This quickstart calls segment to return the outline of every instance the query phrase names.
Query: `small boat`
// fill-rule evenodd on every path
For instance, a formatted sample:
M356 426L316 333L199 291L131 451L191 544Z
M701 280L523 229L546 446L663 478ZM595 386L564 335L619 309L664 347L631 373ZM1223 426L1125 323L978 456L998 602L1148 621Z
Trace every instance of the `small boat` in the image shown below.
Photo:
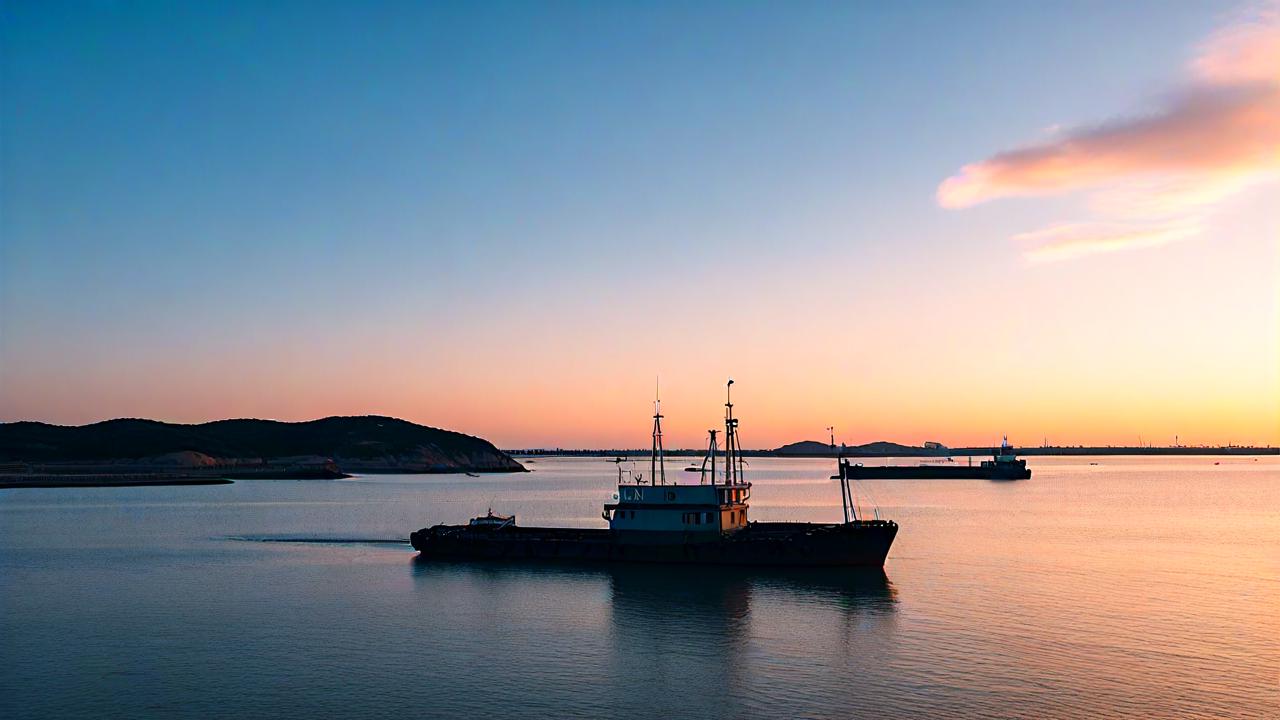
M479 473L467 472L465 474L470 477L479 477Z

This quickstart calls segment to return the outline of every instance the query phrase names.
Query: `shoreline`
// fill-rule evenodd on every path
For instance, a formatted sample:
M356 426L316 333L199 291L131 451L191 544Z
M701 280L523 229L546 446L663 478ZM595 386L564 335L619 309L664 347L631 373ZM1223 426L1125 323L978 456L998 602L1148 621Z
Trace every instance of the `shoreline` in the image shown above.
M206 485L222 485L244 480L336 480L352 478L354 474L323 469L304 469L291 471L233 470L218 474L196 475L181 473L56 473L0 474L0 490L26 488L77 488ZM523 467L519 469L418 469L410 470L391 468L361 469L358 474L378 475L391 474L416 475L467 474L510 474L530 471Z
M203 477L162 477L62 475L31 475L29 476L0 476L0 489L41 488L79 488L112 487L169 486L194 485L216 485L231 484L235 481L225 478Z

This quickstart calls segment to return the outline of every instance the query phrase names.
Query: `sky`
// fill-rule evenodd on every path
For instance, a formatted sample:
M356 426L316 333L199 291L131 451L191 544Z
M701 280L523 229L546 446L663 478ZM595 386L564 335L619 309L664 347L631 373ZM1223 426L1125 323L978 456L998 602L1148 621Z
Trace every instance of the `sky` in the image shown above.
M1280 4L1203 1L886 3L764 2L16 2L0 3L0 419L78 424L125 416L191 423L238 416L295 420L376 413L480 435L504 447L647 447L656 381L660 384L668 447L701 447L722 416L726 378L732 376L744 447L771 447L836 431L837 440L1025 444L1280 444Z

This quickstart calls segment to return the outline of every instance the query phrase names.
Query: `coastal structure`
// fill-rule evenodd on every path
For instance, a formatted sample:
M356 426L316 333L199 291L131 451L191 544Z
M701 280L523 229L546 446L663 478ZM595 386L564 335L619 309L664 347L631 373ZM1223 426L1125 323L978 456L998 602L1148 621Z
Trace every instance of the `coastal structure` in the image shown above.
M716 442L716 430L709 431L708 450L697 485L667 481L662 447L660 406L656 402L649 477L635 476L618 464L617 492L601 513L608 529L520 527L514 521L499 523L481 517L465 525L437 525L412 532L409 539L422 558L443 560L653 562L785 566L883 566L899 526L890 520L860 518L846 479L840 479L843 519L839 523L759 522L749 519L752 484L746 479L738 436L738 419L734 416L730 380L726 388L723 453ZM717 470L717 458L723 454L722 470Z

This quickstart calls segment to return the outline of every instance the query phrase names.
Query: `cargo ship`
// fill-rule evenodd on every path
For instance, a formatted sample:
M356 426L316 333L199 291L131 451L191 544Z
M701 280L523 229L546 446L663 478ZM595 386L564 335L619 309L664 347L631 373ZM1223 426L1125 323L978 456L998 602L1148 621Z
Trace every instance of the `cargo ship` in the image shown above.
M858 463L853 463L843 458L839 458L839 475L832 477L843 481L869 479L970 479L1011 480L1030 479L1031 473L1024 459L1017 458L1014 449L1005 437L1000 448L993 450L993 459L982 461L979 465L941 464L902 466L868 466Z
M511 516L488 514L463 525L440 524L412 532L409 541L423 560L450 560L662 563L789 567L882 567L899 527L892 520L862 518L850 487L853 478L840 478L843 519L838 523L760 522L749 519L752 484L746 479L738 439L738 418L734 418L730 379L726 387L723 452L719 447L715 430L709 431L708 451L697 484L667 481L663 454L660 403L655 400L652 450L648 479L617 464L617 491L603 507L602 517L608 528L523 527ZM717 456L723 456L723 468L717 472Z

